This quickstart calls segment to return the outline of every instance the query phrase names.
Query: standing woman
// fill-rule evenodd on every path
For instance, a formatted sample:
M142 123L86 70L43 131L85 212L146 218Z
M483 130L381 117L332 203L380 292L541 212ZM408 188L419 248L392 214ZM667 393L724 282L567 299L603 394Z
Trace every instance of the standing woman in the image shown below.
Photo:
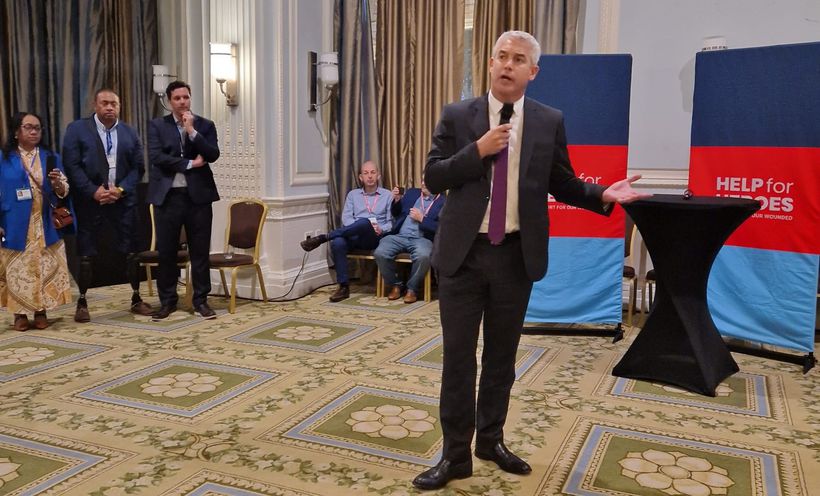
M46 310L71 302L70 285L64 243L52 220L52 204L68 195L68 182L58 155L41 144L43 131L41 120L36 114L22 112L12 118L10 135L3 148L0 158L0 224L3 234L0 250L0 305L14 315L14 330L25 331L31 326L27 315L33 314L33 327L44 330L48 325ZM55 168L49 172L46 167L52 163Z

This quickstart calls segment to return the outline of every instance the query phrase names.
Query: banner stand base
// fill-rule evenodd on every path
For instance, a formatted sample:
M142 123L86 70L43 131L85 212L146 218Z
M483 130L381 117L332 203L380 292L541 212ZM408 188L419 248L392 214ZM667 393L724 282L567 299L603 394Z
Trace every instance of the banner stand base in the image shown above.
M770 359L777 360L802 366L804 376L818 363L814 353L810 352L804 355L799 355L778 351L749 347L734 343L727 343L728 348L733 352Z
M581 324L573 323L539 323L525 322L522 333L526 335L564 335L569 334L585 336L598 336L602 335L609 336L613 336L612 344L622 340L624 336L623 326L622 323L612 324L600 324L601 327L592 327L586 324L582 327L573 327Z

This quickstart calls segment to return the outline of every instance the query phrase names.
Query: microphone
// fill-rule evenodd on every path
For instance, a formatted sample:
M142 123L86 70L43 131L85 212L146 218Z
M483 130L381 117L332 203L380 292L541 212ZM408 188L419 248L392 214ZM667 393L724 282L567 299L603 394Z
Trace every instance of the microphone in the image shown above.
M513 104L509 103L505 103L501 109L499 125L508 124L513 113Z

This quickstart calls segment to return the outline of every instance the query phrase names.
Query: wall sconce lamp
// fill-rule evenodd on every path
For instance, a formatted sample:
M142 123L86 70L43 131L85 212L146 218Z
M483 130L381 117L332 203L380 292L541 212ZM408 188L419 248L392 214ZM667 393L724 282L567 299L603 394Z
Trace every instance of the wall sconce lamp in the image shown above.
M314 112L329 101L333 94L333 90L339 81L338 64L338 56L337 52L333 52L323 53L317 56L316 52L310 51L308 68L309 72L309 88L310 102L309 112ZM320 103L316 103L319 91L318 81L320 81L324 87L329 93L326 99Z
M153 90L157 96L161 105L165 110L170 111L170 109L166 106L165 101L167 97L165 91L168 85L177 76L170 73L168 66L162 65L152 65L153 81Z
M228 106L238 106L237 93L237 75L236 52L236 45L232 43L210 43L211 69L211 73L219 85L220 91L225 97Z

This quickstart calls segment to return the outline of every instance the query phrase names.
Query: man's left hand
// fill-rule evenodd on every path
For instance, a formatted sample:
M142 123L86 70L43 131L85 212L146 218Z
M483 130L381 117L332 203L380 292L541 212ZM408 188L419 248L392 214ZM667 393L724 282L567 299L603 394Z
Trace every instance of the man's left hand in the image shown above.
M635 175L616 182L611 185L603 192L602 201L606 203L612 203L627 204L642 199L649 198L653 194L637 192L631 185L642 177L641 175Z

